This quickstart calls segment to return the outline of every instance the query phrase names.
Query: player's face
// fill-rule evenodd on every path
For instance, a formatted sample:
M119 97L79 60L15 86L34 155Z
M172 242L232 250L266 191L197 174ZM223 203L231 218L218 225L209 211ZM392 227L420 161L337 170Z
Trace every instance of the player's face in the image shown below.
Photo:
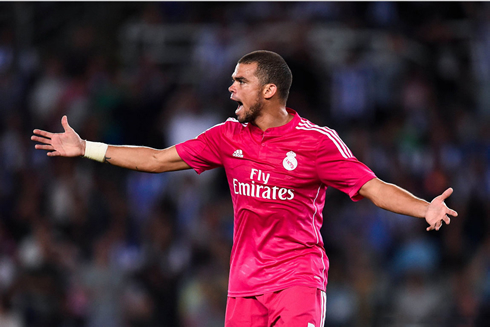
M263 108L264 100L262 97L262 91L263 87L259 80L255 74L257 67L257 63L252 63L250 64L237 64L234 73L232 74L233 84L228 88L231 94L230 98L238 103L238 107L235 112L237 116L238 121L242 123L254 121L260 114Z

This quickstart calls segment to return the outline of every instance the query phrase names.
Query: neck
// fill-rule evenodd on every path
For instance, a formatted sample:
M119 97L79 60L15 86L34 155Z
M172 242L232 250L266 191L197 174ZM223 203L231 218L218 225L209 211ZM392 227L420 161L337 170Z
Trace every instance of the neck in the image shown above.
M286 124L292 120L293 116L288 113L285 106L279 106L281 107L269 108L264 108L260 116L259 116L254 120L254 124L258 127L263 131L267 130L269 128L278 127Z

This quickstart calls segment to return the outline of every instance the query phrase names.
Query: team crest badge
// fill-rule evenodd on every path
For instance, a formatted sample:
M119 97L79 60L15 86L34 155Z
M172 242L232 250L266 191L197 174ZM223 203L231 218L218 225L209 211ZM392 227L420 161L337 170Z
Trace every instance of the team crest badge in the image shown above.
M292 151L288 152L286 157L283 161L283 165L286 170L291 171L297 168L298 163L296 158L296 153Z

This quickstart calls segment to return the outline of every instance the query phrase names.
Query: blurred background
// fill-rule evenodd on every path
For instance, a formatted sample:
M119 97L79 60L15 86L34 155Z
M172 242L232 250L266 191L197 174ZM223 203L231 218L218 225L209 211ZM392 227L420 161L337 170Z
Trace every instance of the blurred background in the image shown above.
M45 151L36 151L30 138L33 128L62 131L60 120L64 113L82 138L114 144L146 145L160 149L191 138L233 115L237 105L229 99L228 88L237 59L255 49L268 49L280 53L290 65L294 78L288 105L313 122L336 129L358 159L367 164L382 179L399 185L428 201L451 185L456 191L446 203L460 214L438 232L425 232L425 221L381 211L366 200L353 204L346 195L332 188L328 192L322 232L331 267L329 276L327 326L490 326L490 3L361 2L276 2L30 3L0 3L0 325L4 327L210 327L223 326L233 225L231 199L222 168L198 176L192 171L156 175L133 172L83 159L47 158Z

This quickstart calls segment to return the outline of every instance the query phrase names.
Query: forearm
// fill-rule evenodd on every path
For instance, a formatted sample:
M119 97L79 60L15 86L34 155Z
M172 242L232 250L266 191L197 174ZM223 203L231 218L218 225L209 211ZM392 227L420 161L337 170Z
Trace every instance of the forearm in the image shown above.
M104 162L117 166L128 169L145 172L156 173L186 169L190 168L179 156L174 146L161 150L154 149L149 147L139 146L119 146L109 145L105 154Z
M421 218L425 218L429 202L426 201L415 196L409 192L393 184L384 182L378 179L374 179L361 188L360 194L370 199L377 207L401 214Z
M157 173L165 171L159 164L156 157L158 150L149 147L131 146L116 146L110 145L107 150L104 161L113 165L137 171Z

